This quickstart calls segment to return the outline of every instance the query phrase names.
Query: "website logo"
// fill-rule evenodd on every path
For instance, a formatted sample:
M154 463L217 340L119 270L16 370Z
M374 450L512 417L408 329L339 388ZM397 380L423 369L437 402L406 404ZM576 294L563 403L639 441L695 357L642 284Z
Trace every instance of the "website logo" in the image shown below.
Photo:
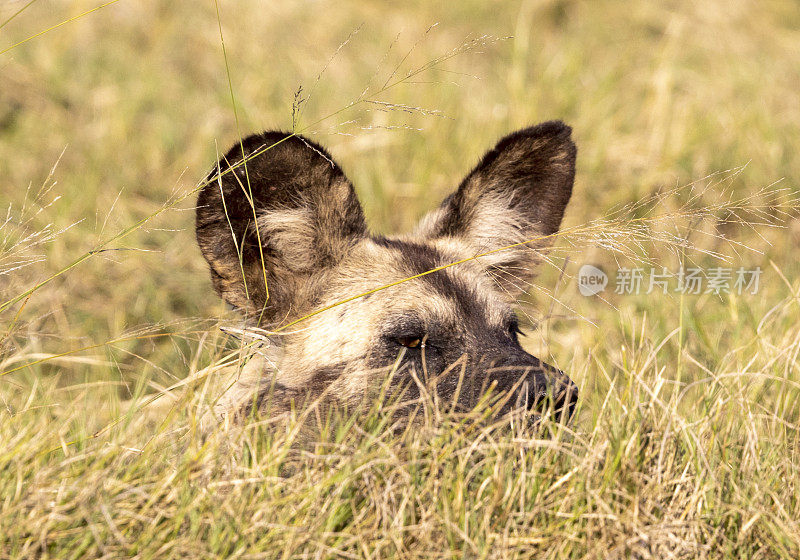
M578 284L579 292L584 296L592 296L604 291L608 283L608 277L602 269L592 265L585 264L579 269L578 276Z

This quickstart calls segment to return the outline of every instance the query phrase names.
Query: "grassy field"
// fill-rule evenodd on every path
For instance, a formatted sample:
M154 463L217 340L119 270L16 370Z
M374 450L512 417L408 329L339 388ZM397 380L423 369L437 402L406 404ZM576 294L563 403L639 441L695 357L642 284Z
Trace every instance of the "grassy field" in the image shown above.
M0 204L0 430L0 558L160 558L800 558L800 190L800 8L792 2L570 2L309 2L182 2L122 0L83 16L102 2L38 0L0 3ZM328 147L354 182L375 232L407 231L448 193L487 148L510 130L555 117L570 124L579 150L575 190L560 239L525 306L526 348L569 373L582 389L578 413L570 426L522 427L437 418L402 434L387 428L385 412L378 405L358 422L341 419L313 446L295 446L296 426L257 421L200 438L197 418L214 396L223 373L238 367L238 345L218 329L237 322L213 292L205 263L194 241L193 192L219 153L253 130L294 128ZM651 269L677 272L682 265L704 270L708 282L714 268L762 270L757 291L681 294L673 277L668 293L645 293ZM601 298L580 295L575 277L583 263L603 268L611 280ZM643 268L641 293L614 293L621 268Z

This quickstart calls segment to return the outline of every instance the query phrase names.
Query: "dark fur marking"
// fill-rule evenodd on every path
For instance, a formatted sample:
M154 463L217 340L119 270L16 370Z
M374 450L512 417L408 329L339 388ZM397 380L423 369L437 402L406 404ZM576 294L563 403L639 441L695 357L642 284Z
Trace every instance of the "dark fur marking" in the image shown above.
M465 283L444 269L420 277L419 280L442 296L452 300L465 316L473 320L481 320L484 316L482 303L483 299L475 291L473 287ZM390 239L382 239L380 245L395 251L408 276L418 275L453 262L453 258L447 258L433 247L424 244Z

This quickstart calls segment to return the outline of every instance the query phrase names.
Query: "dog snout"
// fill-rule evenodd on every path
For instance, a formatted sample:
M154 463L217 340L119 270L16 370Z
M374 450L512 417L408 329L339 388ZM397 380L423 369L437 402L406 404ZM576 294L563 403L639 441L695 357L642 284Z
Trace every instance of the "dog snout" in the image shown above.
M564 372L531 356L529 360L513 360L517 363L499 365L495 362L490 369L490 377L496 381L499 387L516 388L517 398L511 401L510 405L519 408L524 408L539 415L545 414L550 410L556 419L563 422L569 421L574 413L578 398L578 387Z
M546 364L542 364L545 371L534 373L534 382L529 385L528 409L541 415L551 410L557 420L565 422L570 420L576 407L578 398L578 386L562 371Z
M565 422L569 421L573 415L578 401L578 388L576 384L564 374L563 377L555 382L552 391L552 407L557 419L561 420Z

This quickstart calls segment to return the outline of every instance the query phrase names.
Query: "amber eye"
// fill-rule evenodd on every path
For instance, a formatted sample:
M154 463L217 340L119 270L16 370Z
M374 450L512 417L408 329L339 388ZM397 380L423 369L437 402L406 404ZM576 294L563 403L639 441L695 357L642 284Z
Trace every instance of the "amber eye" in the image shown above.
M419 348L422 344L422 338L418 337L397 337L396 342L405 347L412 348Z

